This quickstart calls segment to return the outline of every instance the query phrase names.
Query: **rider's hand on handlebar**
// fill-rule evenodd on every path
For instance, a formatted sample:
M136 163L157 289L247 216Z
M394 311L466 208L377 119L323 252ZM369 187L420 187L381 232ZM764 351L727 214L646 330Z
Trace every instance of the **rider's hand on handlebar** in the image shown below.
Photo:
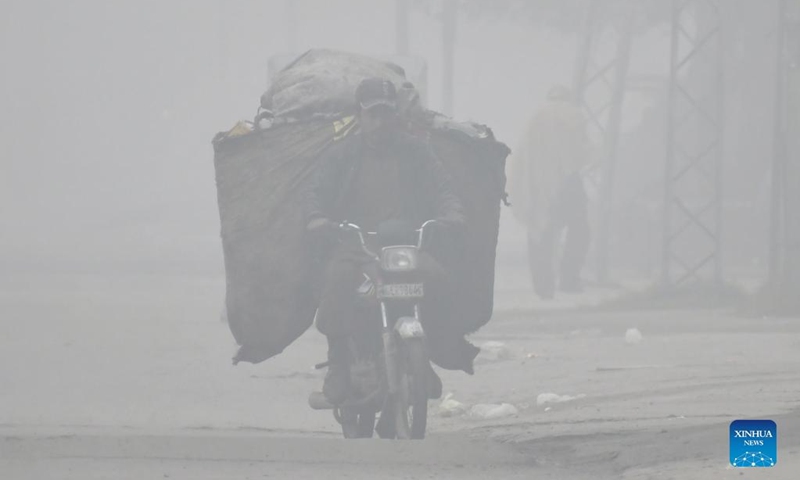
M318 233L329 232L335 231L340 226L335 222L323 217L319 217L312 220L307 224L306 229L310 232L314 232Z
M438 218L437 222L440 226L444 227L445 230L451 234L459 235L463 234L466 227L466 222L463 216L459 216L443 217Z

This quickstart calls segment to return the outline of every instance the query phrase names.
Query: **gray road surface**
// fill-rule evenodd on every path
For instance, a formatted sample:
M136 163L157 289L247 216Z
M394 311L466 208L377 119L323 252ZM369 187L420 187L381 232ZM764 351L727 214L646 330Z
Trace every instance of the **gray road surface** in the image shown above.
M229 365L235 349L226 325L217 320L223 292L221 279L190 277L105 277L72 276L17 276L0 281L0 479L49 479L376 478L456 478L661 479L796 478L800 468L800 321L787 319L746 319L723 312L672 312L577 314L559 310L501 314L472 340L477 343L500 342L480 357L476 376L442 371L446 391L464 405L510 403L520 411L516 416L488 420L466 415L441 416L438 402L431 402L430 438L423 442L342 441L331 415L306 408L307 394L321 384L321 374L310 367L324 356L324 338L311 331L280 356L261 365ZM771 418L779 424L779 459L774 469L741 470L728 467L728 423L737 418ZM577 397L569 402L537 405L539 395L549 393ZM625 330L636 327L644 337L638 345L624 342Z

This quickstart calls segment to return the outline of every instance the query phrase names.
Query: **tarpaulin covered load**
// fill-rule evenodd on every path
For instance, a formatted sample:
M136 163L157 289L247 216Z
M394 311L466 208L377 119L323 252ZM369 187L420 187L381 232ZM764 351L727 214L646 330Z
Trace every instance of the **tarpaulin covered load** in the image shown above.
M426 122L424 126L428 133L431 146L453 179L455 191L464 206L467 218L466 233L461 239L462 243L449 251L455 255L447 260L447 266L457 281L458 302L447 302L454 325L460 326L463 333L473 333L489 321L493 307L495 260L499 228L501 201L505 201L505 160L509 152L508 148L495 140L490 130L482 126L467 124L458 124L442 117L435 117L433 122Z
M391 80L399 88L406 79L403 69L395 64L359 55L331 50L313 49L299 57L276 76L269 89L261 96L261 107L276 118L304 118L312 116L337 116L353 112L355 106L353 100L356 86L362 79L371 77Z
M357 130L357 121L351 116L319 118L310 113L287 123L276 123L267 128L247 131L237 128L214 138L215 164L227 285L226 305L228 322L240 349L236 361L259 362L278 354L312 325L317 303L312 287L314 274L305 227L303 199L324 152L333 143ZM494 266L501 202L504 197L505 179L504 168L509 149L494 139L489 129L477 125L458 123L432 112L423 112L413 118L406 118L409 130L428 139L454 180L454 186L464 205L468 223L466 236L450 250L452 257L441 259L452 272L459 298L442 299L436 310L443 324L459 335L473 332L489 322L493 306ZM447 351L433 352L432 359L444 368L458 368L447 357ZM353 90L361 78L352 77ZM364 57L353 56L351 61L357 63ZM291 74L291 64L284 73Z

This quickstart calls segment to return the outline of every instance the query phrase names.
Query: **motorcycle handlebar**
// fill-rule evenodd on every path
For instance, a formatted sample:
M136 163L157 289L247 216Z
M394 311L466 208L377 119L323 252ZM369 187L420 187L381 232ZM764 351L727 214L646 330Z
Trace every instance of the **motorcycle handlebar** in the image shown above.
M424 222L423 225L417 230L418 234L418 248L422 248L425 235L426 228L432 225L437 225L441 223L437 220L434 219Z
M365 233L358 225L348 222L342 222L339 226L340 229L346 232L354 232L358 235L361 245L365 252L372 257L377 256L368 249L366 240ZM423 223L420 228L415 230L418 235L418 248L422 247L424 238L426 238L425 233L427 228L431 226L435 226L442 223L434 218ZM367 235L376 235L376 232L366 232Z
M357 225L347 222L342 222L339 226L340 229L346 232L353 232L357 233L362 248L365 253L372 258L378 258L378 256L368 248L366 241L365 235L361 228Z

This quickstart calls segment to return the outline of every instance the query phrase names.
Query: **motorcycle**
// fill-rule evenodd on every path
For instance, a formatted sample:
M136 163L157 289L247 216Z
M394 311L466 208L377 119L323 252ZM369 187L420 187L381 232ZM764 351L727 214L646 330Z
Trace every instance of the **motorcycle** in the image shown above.
M433 370L426 348L426 335L420 320L420 303L425 296L425 287L419 267L420 253L424 251L428 230L438 223L432 220L426 222L417 230L402 229L379 226L378 232L363 232L359 226L349 223L338 225L341 231L358 239L361 248L369 259L363 270L364 281L355 292L359 315L359 333L350 337L350 396L342 405L331 405L321 392L313 392L309 398L309 405L316 410L332 410L345 438L371 438L376 431L380 438L423 439L426 431L429 399L441 396L441 383ZM317 365L317 369L327 367L328 362Z

